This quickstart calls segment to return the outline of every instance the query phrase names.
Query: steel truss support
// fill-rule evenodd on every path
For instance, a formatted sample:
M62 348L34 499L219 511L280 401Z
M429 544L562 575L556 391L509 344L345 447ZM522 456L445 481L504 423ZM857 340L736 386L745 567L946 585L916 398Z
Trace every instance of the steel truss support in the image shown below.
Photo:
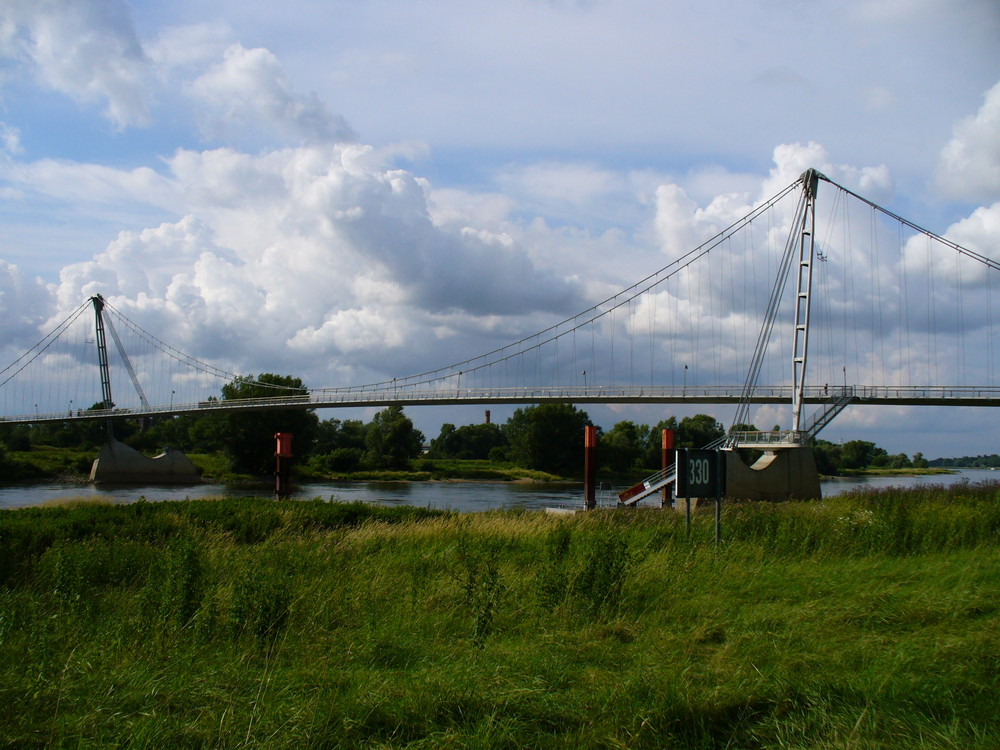
M815 201L820 173L813 169L809 169L802 175L805 194L805 207L798 230L799 234L799 253L795 310L793 346L793 368L792 431L797 434L801 429L801 413L805 388L814 255L815 211Z
M96 343L98 354L98 361L101 384L103 409L111 410L114 406L111 390L109 361L107 351L104 320L103 316L104 300L101 295L95 295L90 298L95 312Z

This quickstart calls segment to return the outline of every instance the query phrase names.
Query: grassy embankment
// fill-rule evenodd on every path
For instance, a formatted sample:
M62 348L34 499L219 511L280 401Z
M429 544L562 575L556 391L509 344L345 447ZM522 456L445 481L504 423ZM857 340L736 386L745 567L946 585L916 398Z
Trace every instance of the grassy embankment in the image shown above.
M994 748L1000 741L1000 487L962 486L846 496L819 503L729 506L724 515L724 546L713 546L711 514L698 515L690 541L678 513L610 511L564 518L513 512L458 515L415 509L329 503L235 500L25 509L0 513L0 743L11 746L254 747L382 747Z

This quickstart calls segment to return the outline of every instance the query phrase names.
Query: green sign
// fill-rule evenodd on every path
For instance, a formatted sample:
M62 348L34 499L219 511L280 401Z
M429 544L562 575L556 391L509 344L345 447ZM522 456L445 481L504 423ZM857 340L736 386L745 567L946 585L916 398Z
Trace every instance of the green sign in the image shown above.
M676 487L676 497L681 498L713 498L725 494L725 461L720 450L702 450L684 449L677 451L676 470L677 474Z

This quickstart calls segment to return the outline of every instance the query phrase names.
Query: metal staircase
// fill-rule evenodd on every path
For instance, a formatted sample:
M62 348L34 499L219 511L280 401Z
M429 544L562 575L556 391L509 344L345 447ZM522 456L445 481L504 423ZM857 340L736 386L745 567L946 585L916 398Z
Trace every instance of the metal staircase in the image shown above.
M634 505L640 500L662 489L675 481L676 477L675 465L672 465L648 477L641 482L623 492L618 495L620 505L629 506Z
M856 399L854 388L845 386L840 392L831 397L812 417L802 431L812 439L843 410Z

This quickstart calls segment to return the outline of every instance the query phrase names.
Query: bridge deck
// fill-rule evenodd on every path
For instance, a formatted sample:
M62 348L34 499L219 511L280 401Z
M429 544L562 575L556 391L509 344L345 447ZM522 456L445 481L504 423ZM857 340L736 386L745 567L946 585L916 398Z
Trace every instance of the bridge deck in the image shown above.
M551 402L572 403L729 404L739 403L743 387L714 386L710 387L639 386L591 387L509 388L443 388L420 390L406 387L317 389L306 395L280 396L258 399L203 401L194 403L102 410L44 413L0 417L0 422L16 423L172 415L236 410L309 409L363 407L384 407L389 405L530 404ZM846 391L853 403L873 405L1000 406L1000 386L848 386ZM792 386L757 387L750 401L754 403L791 403ZM826 404L832 397L844 393L845 389L818 386L805 389L804 402L810 404Z

